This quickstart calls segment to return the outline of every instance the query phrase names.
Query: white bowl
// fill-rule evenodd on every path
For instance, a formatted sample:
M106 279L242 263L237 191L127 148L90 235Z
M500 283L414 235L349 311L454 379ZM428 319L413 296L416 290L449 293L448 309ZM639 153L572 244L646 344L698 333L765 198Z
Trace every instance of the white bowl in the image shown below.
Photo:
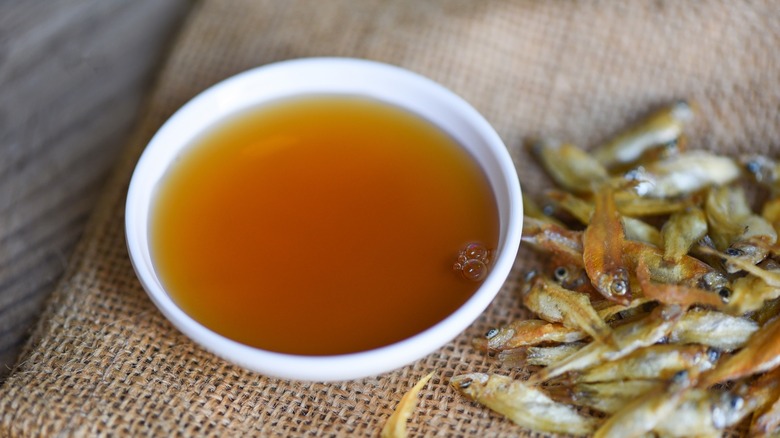
M330 381L356 379L389 371L410 363L434 351L453 339L473 322L495 297L510 272L519 246L522 223L522 196L516 171L504 144L489 123L465 101L435 82L398 67L371 61L341 58L311 58L275 63L244 72L215 85L198 95L174 114L153 137L140 158L131 180L126 205L126 238L132 264L145 290L162 313L182 332L211 352L245 368L275 377L315 381ZM156 273L150 252L149 231L150 209L157 185L176 156L207 128L242 110L284 97L325 93L336 93L368 97L404 108L425 118L447 132L472 154L487 175L497 202L500 223L499 242L491 271L475 293L460 308L432 327L400 342L365 352L331 356L304 356L275 353L244 345L213 332L186 314L169 296Z

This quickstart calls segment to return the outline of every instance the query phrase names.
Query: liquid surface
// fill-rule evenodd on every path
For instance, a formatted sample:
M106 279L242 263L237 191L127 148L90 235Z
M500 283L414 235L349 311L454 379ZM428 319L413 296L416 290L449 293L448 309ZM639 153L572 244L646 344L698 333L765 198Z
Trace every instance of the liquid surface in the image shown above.
M469 298L481 283L469 281L452 268L460 250L469 242L478 242L495 249L498 237L498 215L494 197L480 168L452 139L428 123L397 108L369 100L342 96L311 96L272 103L236 117L214 129L188 149L169 170L158 189L150 223L153 262L166 289L185 312L210 329L242 343L272 351L295 354L326 355L356 352L384 346L414 335L439 322Z

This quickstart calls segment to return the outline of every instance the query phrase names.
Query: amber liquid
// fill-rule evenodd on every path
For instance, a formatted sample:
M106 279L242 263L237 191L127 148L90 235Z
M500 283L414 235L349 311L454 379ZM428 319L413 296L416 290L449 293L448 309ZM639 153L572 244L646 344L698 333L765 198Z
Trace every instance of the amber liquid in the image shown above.
M326 355L356 352L387 345L414 335L439 322L471 296L480 284L467 280L452 268L461 247L475 240L495 249L498 237L498 216L494 196L482 171L467 153L438 128L400 109L366 99L342 96L312 96L276 102L239 115L215 128L185 151L169 170L158 189L150 223L153 258L158 275L174 300L195 320L230 339L267 350L293 354Z

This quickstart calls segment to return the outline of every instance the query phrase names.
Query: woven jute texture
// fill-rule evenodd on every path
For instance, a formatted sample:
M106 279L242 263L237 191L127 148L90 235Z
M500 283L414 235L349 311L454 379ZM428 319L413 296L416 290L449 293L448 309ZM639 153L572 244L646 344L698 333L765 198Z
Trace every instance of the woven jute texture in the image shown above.
M526 196L537 196L549 183L521 146L525 137L552 136L592 148L626 124L659 105L684 96L698 103L698 114L690 130L690 146L730 153L761 152L777 156L780 148L780 12L777 2L697 1L552 2L491 0L399 1L209 0L200 2L182 30L150 96L143 117L122 158L65 277L53 295L21 359L0 391L0 436L142 435L165 436L231 436L376 435L404 392L429 371L435 371L409 424L412 436L461 436L534 435L462 397L447 386L451 375L474 370L516 374L471 347L471 340L494 326L523 315L516 293L523 271L534 264L534 255L522 249L513 271L495 302L467 331L436 352L394 372L357 381L330 384L293 382L271 378L238 368L201 349L171 326L148 299L129 265L123 233L123 203L132 168L147 141L168 116L203 89L238 72L275 61L310 56L346 56L377 60L405 67L442 83L472 103L496 128L514 157Z

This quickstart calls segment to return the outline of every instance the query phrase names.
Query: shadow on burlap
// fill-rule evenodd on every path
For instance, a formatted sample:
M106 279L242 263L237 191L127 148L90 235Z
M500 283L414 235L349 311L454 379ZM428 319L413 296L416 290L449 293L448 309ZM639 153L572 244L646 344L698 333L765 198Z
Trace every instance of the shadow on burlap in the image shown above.
M684 96L698 102L699 114L690 131L690 146L735 154L749 151L779 154L780 139L780 8L771 2L674 1L578 2L494 1L307 1L205 0L199 4L179 37L151 95L140 125L132 137L65 277L54 294L19 363L0 391L0 436L125 434L176 435L376 435L404 392L426 373L435 371L409 424L413 436L533 435L501 417L463 399L446 385L453 374L478 371L524 374L523 370L508 370L471 348L471 341L491 327L524 315L516 295L521 274L534 263L534 254L521 250L515 268L497 299L471 328L438 351L394 372L358 381L330 384L292 382L270 378L235 367L202 350L173 328L152 305L135 277L126 252L123 231L124 197L132 169L146 142L167 117L197 93L227 76L274 61L309 56L346 56L372 59L399 65L437 80L471 102L494 125L514 157L526 196L537 196L548 182L520 146L524 137L544 135L573 141L590 149L628 122L659 105Z

